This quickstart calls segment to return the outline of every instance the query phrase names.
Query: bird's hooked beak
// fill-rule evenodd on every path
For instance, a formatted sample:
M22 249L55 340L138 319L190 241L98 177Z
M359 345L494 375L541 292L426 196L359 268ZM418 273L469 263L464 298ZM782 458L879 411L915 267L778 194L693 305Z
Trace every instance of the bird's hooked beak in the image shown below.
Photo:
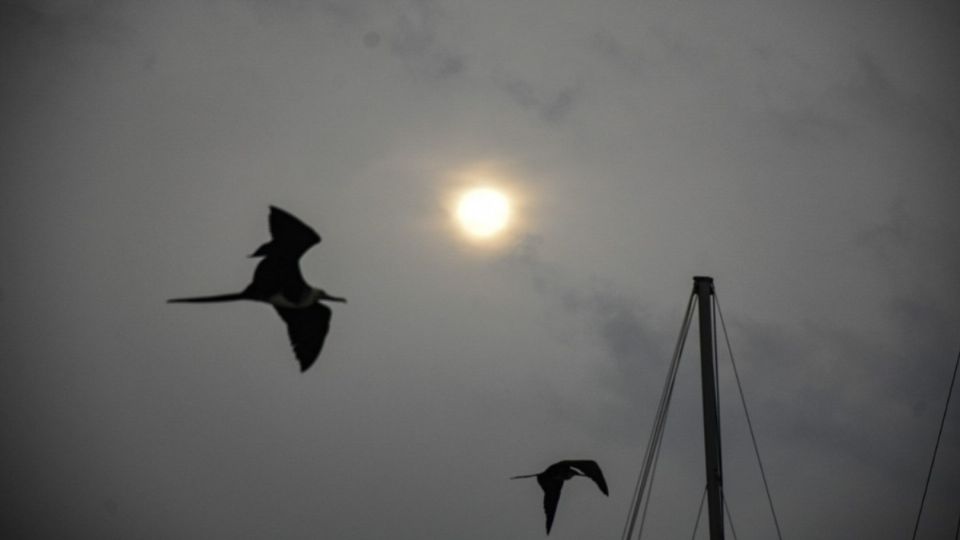
M327 294L325 291L320 291L320 296L317 300L333 302L347 303L346 299L342 297L338 297Z

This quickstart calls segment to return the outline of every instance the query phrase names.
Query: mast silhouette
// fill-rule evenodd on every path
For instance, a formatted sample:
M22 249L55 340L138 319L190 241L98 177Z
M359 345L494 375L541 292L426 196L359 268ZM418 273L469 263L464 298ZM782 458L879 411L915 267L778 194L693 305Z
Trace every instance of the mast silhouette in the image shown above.
M711 540L724 540L722 472L720 436L714 349L713 297L714 293L713 278L705 276L694 276L694 293L697 297L700 340L701 370L705 450L706 484L709 514L710 536Z

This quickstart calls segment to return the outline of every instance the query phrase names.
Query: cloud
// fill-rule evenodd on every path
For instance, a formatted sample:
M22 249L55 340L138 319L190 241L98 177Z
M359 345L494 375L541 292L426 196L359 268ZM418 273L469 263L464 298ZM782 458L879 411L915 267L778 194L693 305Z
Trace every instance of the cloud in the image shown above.
M865 251L874 262L878 274L882 275L899 290L910 290L913 298L934 304L944 304L944 298L960 297L960 282L950 277L960 275L960 254L956 250L944 249L960 232L960 228L954 223L933 221L929 220L930 207L915 200L908 199L908 193L898 197L888 205L881 221L860 230L853 235L852 243L856 249ZM939 205L950 199L949 192L940 193ZM938 284L934 289L931 284Z
M435 3L428 0L416 0L416 1L401 3L396 12L392 14L392 22L387 32L387 39L391 53L403 60L410 69L417 74L437 79L446 79L462 74L466 67L466 58L461 54L441 43L438 37L443 19L443 12Z
M293 21L308 16L312 17L318 14L325 18L344 25L359 25L369 20L378 4L375 0L319 0L306 2L299 0L244 0L246 4L252 9L262 24L277 21Z
M844 84L840 90L840 95L877 121L897 129L928 136L938 139L954 139L958 131L945 114L934 109L919 96L911 95L898 88L882 68L874 56L861 50L857 55L856 72L850 81Z
M709 268L732 301L726 321L784 531L794 537L894 537L914 512L955 349L960 266L954 205L956 160L936 121L938 91L906 83L876 43L859 62L847 42L871 44L856 19L838 19L838 35L771 11L740 11L718 20L699 9L552 3L459 3L371 0L241 1L126 8L99 2L2 3L2 72L8 125L0 232L13 250L1 267L6 328L4 394L14 431L9 463L19 463L8 498L22 521L55 512L54 536L115 514L94 536L121 537L148 530L233 537L273 528L285 534L376 537L388 528L405 537L508 537L543 528L535 508L513 503L502 478L549 453L580 453L601 459L611 474L610 516L625 506L690 288L686 271ZM349 308L337 312L331 354L318 376L294 377L287 344L261 305L181 314L163 309L162 294L190 283L244 283L253 267L230 258L265 233L261 211L271 201L300 207L330 242L305 259L304 273L352 298ZM529 231L496 267L487 253L453 247L434 207L443 182L432 171L480 157L519 163ZM690 337L671 414L657 488L702 490L698 362L695 336ZM725 461L732 491L756 473L729 366L721 353ZM571 514L559 536L584 537L618 519ZM956 429L946 433L936 479L956 486ZM776 34L765 57L749 46L758 28ZM733 512L766 505L758 484L750 499L731 498ZM44 290L60 300L56 310L33 304L30 290ZM131 37L141 47L113 47L110 36ZM370 499L368 491L388 477L392 488ZM118 285L134 294L103 296ZM686 507L664 504L673 518Z
M533 83L517 77L506 77L499 81L500 88L521 108L535 112L544 122L553 123L562 121L572 110L580 93L575 86L565 86L552 91L537 87Z
M857 233L854 239L854 244L859 247L876 247L882 249L889 244L894 244L900 247L907 243L910 235L905 201L901 198L895 201L889 208L889 213L886 220L874 226L869 227Z
M426 2L415 2L406 9L399 11L396 15L396 24L391 41L391 50L401 56L421 56L429 52L430 48L435 45L439 13Z
M27 2L15 0L0 4L0 23L6 32L35 32L53 39L81 39L97 41L109 41L119 39L131 30L122 22L126 12L119 3L112 1L101 2L80 0L59 2L53 1Z
M630 50L613 34L606 32L596 32L590 43L590 48L602 57L621 69L635 76L643 76L645 59L642 52Z
M513 250L504 257L503 262L524 272L531 281L533 287L543 298L549 312L564 314L561 326L572 332L584 332L599 344L612 364L602 369L599 379L605 387L627 403L626 409L616 414L627 414L638 409L635 402L638 387L649 387L651 372L659 373L659 366L665 366L668 359L665 344L672 339L656 329L660 321L652 322L653 316L645 307L642 300L617 291L610 283L598 278L585 281L574 278L555 265L544 260L542 254L543 237L529 235L520 240Z

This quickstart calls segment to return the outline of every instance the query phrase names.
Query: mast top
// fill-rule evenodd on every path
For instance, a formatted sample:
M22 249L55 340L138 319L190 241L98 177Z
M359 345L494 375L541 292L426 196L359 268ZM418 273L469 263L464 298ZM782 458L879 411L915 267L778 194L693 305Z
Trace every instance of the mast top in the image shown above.
M694 291L703 291L707 294L713 295L714 291L713 278L709 276L694 276Z

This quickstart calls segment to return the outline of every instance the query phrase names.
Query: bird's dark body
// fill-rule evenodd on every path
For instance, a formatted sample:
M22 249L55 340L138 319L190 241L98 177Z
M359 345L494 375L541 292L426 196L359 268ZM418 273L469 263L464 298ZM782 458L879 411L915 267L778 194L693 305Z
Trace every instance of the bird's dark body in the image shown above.
M554 519L560 495L564 482L576 476L585 476L593 480L604 495L608 495L608 488L602 472L597 463L592 460L565 460L553 464L540 473L516 476L511 478L523 478L536 477L538 483L544 492L543 506L546 518L546 533L549 535Z
M269 221L272 239L258 248L250 257L263 257L256 267L252 281L242 292L209 296L172 299L168 302L204 303L243 300L251 300L271 303L287 326L289 337L303 372L315 362L321 351L329 328L332 310L319 302L320 300L346 302L344 298L334 297L307 284L300 271L299 259L308 249L322 240L310 227L283 210L272 206Z
M291 259L290 257L268 256L259 262L255 270L253 279L250 285L243 292L253 299L265 301L278 292L292 303L297 303L310 288L306 283L299 269L298 259Z

